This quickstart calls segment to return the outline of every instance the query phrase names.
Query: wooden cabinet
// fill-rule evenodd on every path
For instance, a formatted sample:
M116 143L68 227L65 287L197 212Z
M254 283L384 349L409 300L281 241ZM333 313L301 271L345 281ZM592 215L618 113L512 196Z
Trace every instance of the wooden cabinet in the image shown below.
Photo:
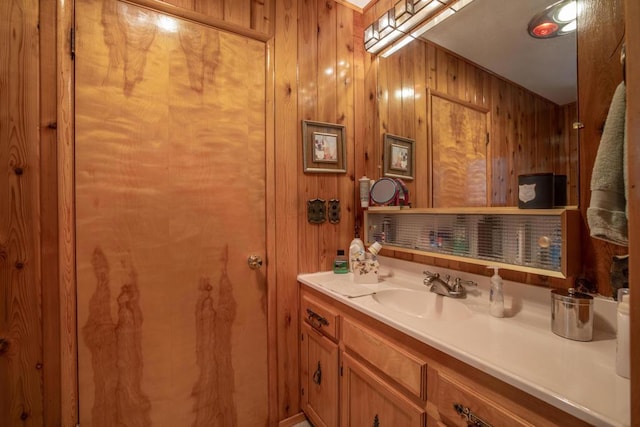
M342 355L341 400L341 426L358 427L425 427L426 414L424 409L416 404L403 394L347 353L343 351Z
M489 426L579 426L588 424L518 389L406 335L401 332L309 288L303 287L301 301L301 377L303 410L314 426L373 427L464 426L468 425Z
M338 391L339 369L339 355L338 344L331 339L337 338L337 329L338 317L336 313L324 305L307 297L302 297L301 338L300 352L301 360L301 401L303 409L307 416L316 427L332 427L338 425Z

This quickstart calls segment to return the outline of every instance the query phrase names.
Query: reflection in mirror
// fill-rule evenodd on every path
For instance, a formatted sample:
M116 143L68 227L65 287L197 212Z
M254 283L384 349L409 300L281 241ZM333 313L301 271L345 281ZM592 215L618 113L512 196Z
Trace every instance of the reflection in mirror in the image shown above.
M578 205L578 149L577 132L571 128L577 117L576 63L575 33L547 39L535 39L526 32L529 20L557 0L538 0L505 2L500 0L477 0L388 57L378 56L378 107L380 132L387 132L416 140L416 178L410 189L415 195L413 207L518 206L518 175L546 172L567 176L567 205Z

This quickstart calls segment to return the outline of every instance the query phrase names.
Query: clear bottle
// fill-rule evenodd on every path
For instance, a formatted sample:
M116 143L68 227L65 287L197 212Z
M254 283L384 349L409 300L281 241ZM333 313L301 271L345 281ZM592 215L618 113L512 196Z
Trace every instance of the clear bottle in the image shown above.
M337 250L337 255L334 260L333 267L333 272L336 274L345 274L349 272L349 264L343 249L339 249L341 250Z
M617 328L616 359L616 373L620 376L626 378L630 378L630 338L629 317L630 295L627 288L623 288L618 291Z
M504 304L503 285L501 276L499 274L499 268L495 266L490 266L486 268L494 268L494 274L491 278L490 295L490 314L495 317L500 318L504 317Z

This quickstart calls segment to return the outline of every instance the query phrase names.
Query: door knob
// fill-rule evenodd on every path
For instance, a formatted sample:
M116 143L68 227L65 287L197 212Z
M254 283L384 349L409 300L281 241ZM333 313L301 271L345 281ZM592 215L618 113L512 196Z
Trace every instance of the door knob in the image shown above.
M250 268L254 270L258 270L262 268L263 262L261 257L257 255L252 255L248 257L247 262Z

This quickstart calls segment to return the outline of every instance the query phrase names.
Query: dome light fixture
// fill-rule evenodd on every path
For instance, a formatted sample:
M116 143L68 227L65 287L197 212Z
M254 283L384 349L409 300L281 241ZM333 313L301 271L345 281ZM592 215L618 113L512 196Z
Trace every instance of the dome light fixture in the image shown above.
M532 18L528 26L528 31L531 36L535 38L550 38L568 34L576 30L576 24L577 16L579 12L576 0L561 0L544 9L543 11Z

